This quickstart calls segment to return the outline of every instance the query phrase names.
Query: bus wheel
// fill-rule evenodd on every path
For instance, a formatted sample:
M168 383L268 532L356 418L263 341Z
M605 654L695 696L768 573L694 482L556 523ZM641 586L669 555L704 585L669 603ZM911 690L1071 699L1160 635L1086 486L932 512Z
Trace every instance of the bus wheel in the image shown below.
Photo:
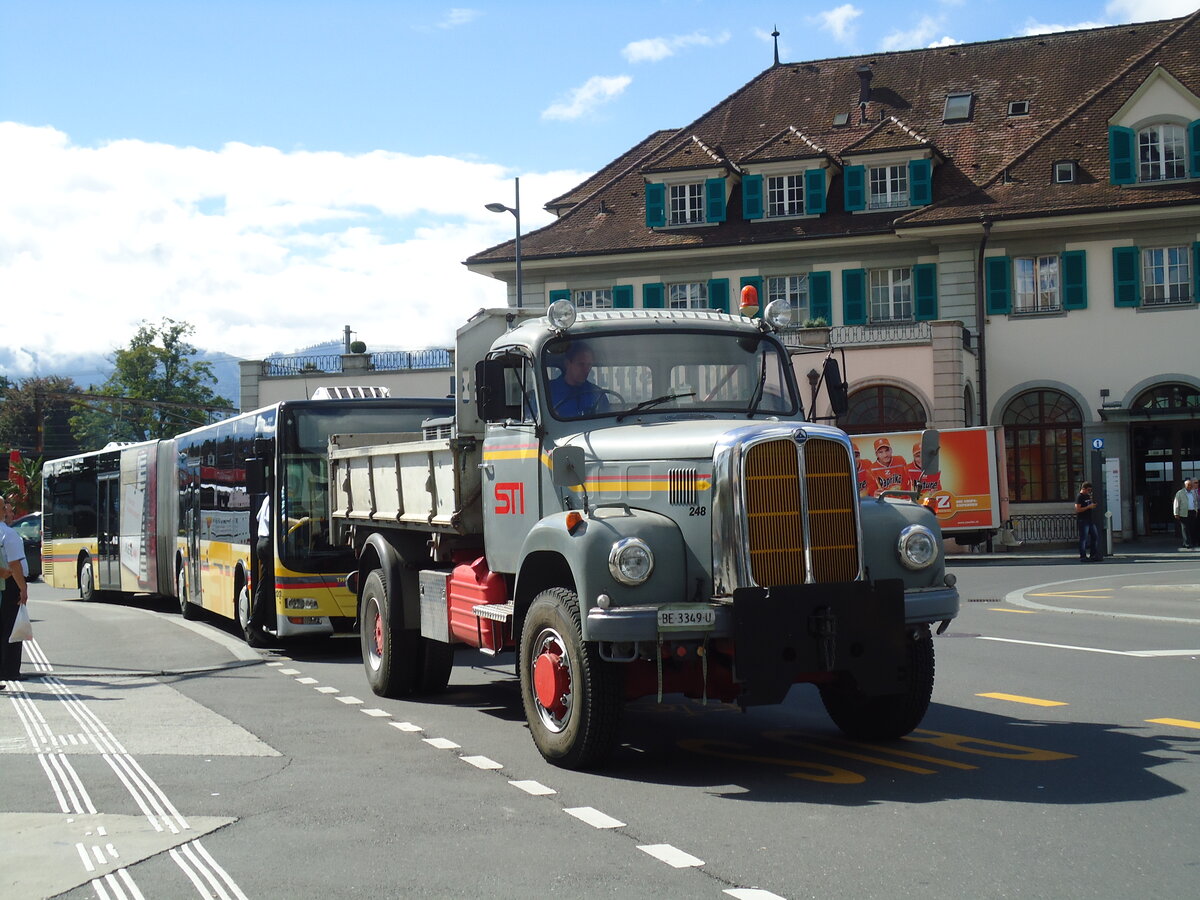
M535 744L546 760L563 768L580 769L601 764L615 747L623 704L621 674L614 664L602 661L594 644L583 644L577 595L569 589L555 588L541 592L530 605L522 631L518 664L522 699L526 717Z
M923 624L907 644L906 685L901 693L870 697L863 695L852 685L836 684L820 687L821 698L828 714L841 731L851 738L862 740L884 740L898 738L908 734L920 724L930 703L934 679L934 649L929 627Z
M383 569L373 569L364 583L359 615L360 637L364 669L369 683L374 693L380 696L398 698L411 694L418 685L419 651L419 630L403 628L402 600L397 589L393 591Z
M237 620L245 641L250 647L259 648L267 646L267 636L261 627L252 621L252 594L249 588L244 583L239 589L237 601Z
M98 593L95 586L94 566L90 557L85 557L79 569L78 578L80 597L84 602L91 602L98 599Z
M182 566L177 573L176 581L177 595L181 616L187 620L194 620L198 618L199 612L196 606L191 603L189 596L186 571Z

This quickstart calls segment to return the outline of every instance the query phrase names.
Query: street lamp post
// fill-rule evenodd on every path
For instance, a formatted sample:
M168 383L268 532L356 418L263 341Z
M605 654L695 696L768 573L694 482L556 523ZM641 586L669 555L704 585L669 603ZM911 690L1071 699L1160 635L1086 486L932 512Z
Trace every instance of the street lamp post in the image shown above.
M519 190L519 177L514 179L515 185L515 203L513 207L509 207L501 203L488 203L485 208L491 212L500 213L507 212L513 214L516 222L514 259L515 263L515 279L516 307L521 308L523 304L523 287L521 253L520 199Z

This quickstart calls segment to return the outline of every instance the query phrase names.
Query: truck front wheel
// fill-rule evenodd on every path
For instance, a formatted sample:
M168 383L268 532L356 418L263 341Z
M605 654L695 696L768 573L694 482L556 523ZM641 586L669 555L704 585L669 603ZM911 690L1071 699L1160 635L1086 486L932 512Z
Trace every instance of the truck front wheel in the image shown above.
M934 651L931 633L927 625L920 625L908 646L905 689L900 693L870 697L863 695L853 685L837 684L820 687L821 697L826 710L835 724L850 738L867 740L881 740L898 738L908 734L919 725L927 711L931 698L934 679Z
M528 609L522 632L518 666L524 710L534 743L547 761L564 768L581 769L601 764L615 747L623 701L620 672L613 664L602 662L594 645L584 645L581 636L580 612L576 593L563 588L554 588L539 593Z

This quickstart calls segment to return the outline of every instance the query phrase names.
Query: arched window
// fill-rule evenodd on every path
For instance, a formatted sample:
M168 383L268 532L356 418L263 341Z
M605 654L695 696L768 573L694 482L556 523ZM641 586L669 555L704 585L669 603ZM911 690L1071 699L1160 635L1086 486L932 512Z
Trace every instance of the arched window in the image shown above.
M909 431L925 429L927 419L927 413L921 401L908 391L894 386L881 385L862 388L850 394L847 414L839 418L838 423L847 433L856 434L891 431Z
M1159 411L1194 411L1200 407L1200 389L1185 384L1174 383L1155 386L1142 393L1133 403L1131 409L1144 412Z
M1066 394L1053 390L1035 390L1021 394L1008 404L1003 415L1010 496L1017 502L1046 501L1067 501L1074 498L1084 471L1082 416L1078 405Z
M963 420L966 427L972 427L976 425L977 410L974 393L970 385L966 385L963 394L963 408L964 416Z
M1181 126L1170 124L1155 124L1138 131L1138 143L1139 181L1153 181L1184 178L1187 173L1186 161L1187 157L1185 129Z

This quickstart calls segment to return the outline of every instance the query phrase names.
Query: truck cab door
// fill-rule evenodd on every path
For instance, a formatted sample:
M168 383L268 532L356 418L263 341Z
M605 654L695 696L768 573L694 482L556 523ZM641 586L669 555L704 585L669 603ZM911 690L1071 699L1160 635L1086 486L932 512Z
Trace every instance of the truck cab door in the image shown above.
M481 361L476 376L479 393L477 400L481 419L486 423L481 468L486 553L489 569L502 572L515 572L525 536L542 517L541 440L533 364L531 359L521 354L510 351Z

